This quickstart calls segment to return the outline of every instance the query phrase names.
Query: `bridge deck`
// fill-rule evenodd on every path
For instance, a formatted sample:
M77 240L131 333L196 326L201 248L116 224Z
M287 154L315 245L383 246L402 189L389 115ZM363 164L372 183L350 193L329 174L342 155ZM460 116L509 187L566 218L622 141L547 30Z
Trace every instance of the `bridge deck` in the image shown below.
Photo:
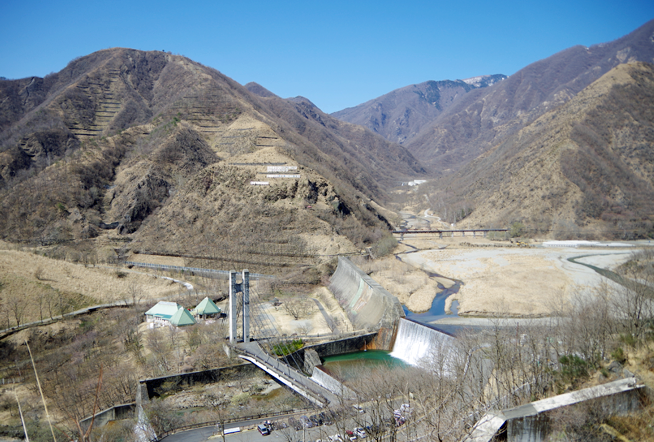
M237 350L244 353L238 356L252 363L279 381L303 396L316 405L324 407L330 403L337 402L338 398L328 390L317 384L309 378L276 358L269 355L255 342L237 344Z

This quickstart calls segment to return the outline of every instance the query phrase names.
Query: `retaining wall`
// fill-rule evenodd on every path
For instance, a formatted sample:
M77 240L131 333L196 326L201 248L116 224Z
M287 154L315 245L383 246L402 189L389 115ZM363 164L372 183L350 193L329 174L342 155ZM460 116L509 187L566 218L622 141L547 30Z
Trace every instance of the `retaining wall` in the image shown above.
M134 417L135 407L136 409L136 403L132 403L124 404L115 406L95 414L95 418L93 421L94 428L106 425L109 421L125 419ZM94 417L89 417L80 421L80 425L85 432Z
M137 395L137 400L146 401L159 396L170 391L176 391L191 387L197 384L208 384L217 382L234 380L260 373L259 367L249 363L242 364L195 372L185 373L162 377L139 380L140 399Z
M329 288L345 311L356 329L365 329L376 330L380 332L377 342L378 348L391 349L397 324L400 318L406 317L398 299L351 262L348 258L338 257L338 266L331 278Z
M356 393L347 387L339 380L334 376L323 366L317 366L313 368L313 372L311 378L312 380L326 389L340 397L350 399L356 399Z
M470 437L466 438L464 442L492 442L499 436L510 442L543 442L551 436L553 431L553 423L577 412L593 414L602 413L609 415L623 415L641 408L652 401L652 391L643 384L639 384L636 378L628 378L556 396L498 412L490 413L486 415L475 425L475 429Z
M641 408L645 391L642 386L615 392L610 391L607 395L580 401L574 404L540 412L536 402L523 407L528 409L507 410L503 413L507 415L507 441L540 442L545 441L552 432L553 421L560 419L565 419L566 414L570 413L573 408L582 413L586 412L590 415L598 412L610 415L623 415ZM522 411L530 415L512 417L514 413ZM558 415L554 412L558 410Z
M375 344L377 339L378 333L368 333L370 334L361 335L304 347L290 355L283 358L288 365L295 366L296 360L301 366L305 366L305 351L313 350L322 358L347 353L351 353L367 349L378 349ZM311 366L309 371L305 369L308 373L312 373L313 366Z

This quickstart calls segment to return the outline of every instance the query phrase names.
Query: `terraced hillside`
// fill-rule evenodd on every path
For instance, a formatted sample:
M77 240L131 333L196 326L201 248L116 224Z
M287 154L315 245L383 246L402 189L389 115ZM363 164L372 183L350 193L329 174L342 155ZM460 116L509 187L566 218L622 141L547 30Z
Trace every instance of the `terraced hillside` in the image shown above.
M336 120L321 112L306 99L289 100L258 96L218 72L177 55L112 48L73 61L64 70L47 78L0 82L1 103L0 164L0 235L3 239L55 247L81 248L90 252L99 244L119 244L121 257L130 251L182 255L210 267L248 267L253 271L274 271L269 268L309 268L336 253L352 253L383 238L391 225L375 208L387 198L384 189L391 182L425 174L418 162L406 150L362 128Z

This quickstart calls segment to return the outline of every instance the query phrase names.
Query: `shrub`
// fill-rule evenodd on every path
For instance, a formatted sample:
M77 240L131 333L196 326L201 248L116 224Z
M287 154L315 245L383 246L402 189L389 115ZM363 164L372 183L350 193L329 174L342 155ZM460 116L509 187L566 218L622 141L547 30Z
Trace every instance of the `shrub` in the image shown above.
M372 251L375 258L379 258L385 256L389 254L394 250L397 245L397 240L391 235L387 235L381 239L372 247Z
M561 375L564 381L573 383L578 379L588 378L588 363L576 355L564 355L560 357L559 362L561 365Z
M611 357L615 360L621 364L625 363L627 359L626 355L621 347L617 347L611 354Z
M232 397L231 402L234 405L243 405L249 401L250 395L247 393L243 392L236 395Z
M520 222L514 222L513 224L512 222L509 232L509 236L512 238L519 237L523 236L526 231L524 224Z
M273 351L276 355L281 356L287 355L296 351L303 347L304 343L303 343L302 339L298 339L288 342L284 342L277 344L273 347Z
M635 347L636 343L636 339L633 335L629 333L624 333L626 334L620 334L620 341L627 345L631 347Z

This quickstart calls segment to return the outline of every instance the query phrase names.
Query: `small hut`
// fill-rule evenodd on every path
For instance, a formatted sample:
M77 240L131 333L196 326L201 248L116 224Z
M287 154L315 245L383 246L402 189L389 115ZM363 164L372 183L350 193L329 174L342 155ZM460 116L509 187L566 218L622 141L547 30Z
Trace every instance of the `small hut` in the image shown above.
M221 309L210 299L206 296L191 312L195 317L199 317L204 319L218 315L221 313Z
M178 327L195 324L196 322L194 318L189 311L182 307L180 307L174 315L170 319L171 324Z

